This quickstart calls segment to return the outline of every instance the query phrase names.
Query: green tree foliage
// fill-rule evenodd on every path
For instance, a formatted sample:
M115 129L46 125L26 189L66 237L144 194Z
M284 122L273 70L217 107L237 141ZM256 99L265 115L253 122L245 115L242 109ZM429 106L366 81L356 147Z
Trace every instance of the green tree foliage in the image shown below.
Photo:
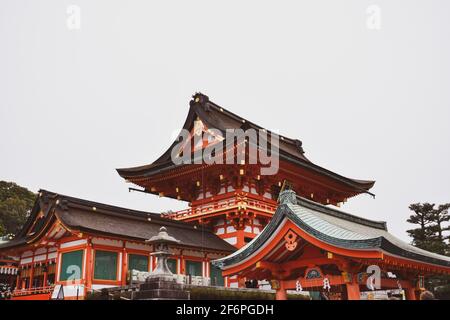
M434 204L426 203L422 204L420 203L410 204L409 209L415 212L411 215L407 221L409 223L418 225L419 227L411 230L407 230L408 234L413 238L412 243L416 246L425 250L431 250L431 240L433 237L433 232L430 227L433 223Z
M450 226L447 224L450 220L450 216L448 211L450 207L450 203L446 203L448 204L439 205L438 208L433 211L432 220L434 224L430 226L430 229L437 247L435 248L434 252L446 255L450 255L448 241L450 237L449 235L446 235L446 232L450 230Z
M12 182L0 181L0 237L10 233L15 234L19 231L25 222L32 208L36 198L36 195L27 189Z
M435 204L425 203L410 204L409 208L414 212L407 221L418 226L418 228L412 229L407 231L412 238L412 244L418 247L428 251L444 255L450 255L449 237L446 232L450 230L449 222L450 218L449 212L450 203L439 205L436 209ZM438 297L446 299L450 298L450 276L441 275L428 278L426 282L427 288L435 292Z

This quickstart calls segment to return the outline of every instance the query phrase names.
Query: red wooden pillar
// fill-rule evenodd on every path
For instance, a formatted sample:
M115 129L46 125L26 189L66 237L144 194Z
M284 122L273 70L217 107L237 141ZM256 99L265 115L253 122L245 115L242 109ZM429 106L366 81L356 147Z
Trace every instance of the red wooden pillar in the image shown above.
M204 265L204 275L202 276L209 278L210 278L210 273L208 259L207 254L205 254L204 257L203 261Z
M280 280L279 282L279 286L276 290L275 296L275 300L287 300L287 295L284 283L285 282Z
M236 234L237 242L235 246L239 249L240 248L241 248L245 245L244 234L244 230L237 230Z
M410 287L412 288L408 288L404 289L405 291L406 300L417 300L417 298L416 291L414 287Z
M46 270L43 274L43 285L41 286L46 287L47 285L48 271L47 267L48 269L48 265L47 265L43 267L47 269L44 270Z
M124 245L122 252L122 276L121 274L122 282L121 280L122 286L124 286L127 284L127 280L128 262L128 257L125 246L125 242Z
M346 284L347 294L347 299L350 300L360 300L360 293L359 284L357 283L348 283Z
M31 268L30 277L30 281L28 286L28 290L29 289L33 288L33 284L34 272L34 263L33 261Z
M91 239L88 239L87 244L86 251L86 255L85 260L86 258L85 285L85 289L86 293L90 290L92 289L93 267L92 262L93 249L92 251L92 244Z
M181 251L180 254L180 274L185 274L185 263L183 253L183 251Z

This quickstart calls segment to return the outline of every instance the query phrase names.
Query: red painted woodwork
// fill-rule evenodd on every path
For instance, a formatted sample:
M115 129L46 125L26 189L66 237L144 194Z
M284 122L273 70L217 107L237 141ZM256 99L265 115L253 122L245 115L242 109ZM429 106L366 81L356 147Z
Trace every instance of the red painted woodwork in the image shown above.
M382 259L382 253L377 251L366 251L345 249L332 246L314 238L302 230L289 220L286 220L285 224L278 230L276 236L262 249L258 253L242 262L237 264L230 268L223 271L223 275L231 275L239 273L246 269L255 265L259 261L264 260L266 256L270 254L280 241L284 241L284 237L289 230L293 230L295 232L302 238L313 245L319 248L345 257L349 257L377 259Z
M43 287L35 288L20 290L22 289L16 290L14 291L11 300L49 300L51 296L51 294L53 290L53 286L47 286Z
M405 290L406 300L417 300L417 297L416 288L412 286L413 287L407 288Z
M359 285L356 283L347 283L346 285L347 295L347 299L350 300L360 300L360 292Z
M279 284L279 288L276 290L275 297L276 300L287 300L287 295L285 286L283 281L280 281Z
M32 294L20 296L14 296L10 299L13 300L50 300L51 296L51 293L45 293L43 294Z

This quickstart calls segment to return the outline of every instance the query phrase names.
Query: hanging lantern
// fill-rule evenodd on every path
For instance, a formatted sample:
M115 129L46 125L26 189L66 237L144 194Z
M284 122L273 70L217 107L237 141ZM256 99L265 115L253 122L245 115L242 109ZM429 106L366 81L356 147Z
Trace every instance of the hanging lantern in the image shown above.
M303 289L299 280L297 280L296 283L296 292L302 292L303 290Z
M328 278L326 276L323 280L323 289L329 291L331 288L330 282Z

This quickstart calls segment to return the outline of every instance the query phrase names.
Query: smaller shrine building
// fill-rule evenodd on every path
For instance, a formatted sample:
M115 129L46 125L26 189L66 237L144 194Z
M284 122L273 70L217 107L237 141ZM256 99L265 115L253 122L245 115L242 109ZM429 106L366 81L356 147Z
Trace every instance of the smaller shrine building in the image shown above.
M236 250L233 246L221 239L204 226L199 226L162 218L159 214L132 210L62 195L47 191L41 190L29 218L20 233L12 240L0 245L0 252L5 255L18 256L19 260L1 267L2 272L7 269L15 273L15 288L12 299L49 299L56 285L64 286L64 299L83 299L89 291L105 288L126 286L129 282L129 270L149 272L157 265L152 255L153 246L145 241L158 234L162 226L179 239L181 244L172 246L168 264L173 274L188 275L205 284L211 284L211 278L214 284L227 286L226 279L222 278L220 270L210 265L212 260L225 256Z
M419 292L424 289L423 278L432 274L450 274L450 257L435 254L410 245L400 240L389 233L385 222L371 221L297 196L293 190L285 190L280 193L280 203L272 219L263 231L249 243L229 256L217 260L213 263L223 269L223 275L256 280L271 279L272 287L277 290L276 299L286 299L286 290L325 291L338 294L340 299L359 300L361 290L380 289L405 289L406 299L415 300ZM375 270L374 277L373 288L368 288L368 276Z

